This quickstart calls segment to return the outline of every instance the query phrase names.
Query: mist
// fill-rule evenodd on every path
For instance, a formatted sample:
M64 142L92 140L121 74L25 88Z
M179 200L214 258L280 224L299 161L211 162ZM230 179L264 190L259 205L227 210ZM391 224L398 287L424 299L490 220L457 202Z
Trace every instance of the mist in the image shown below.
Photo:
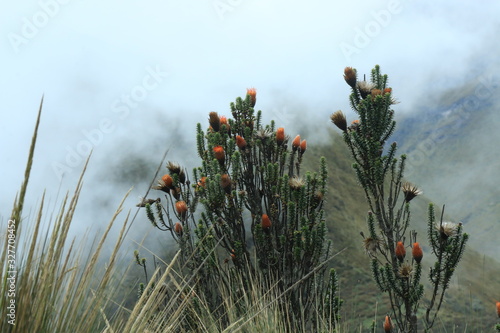
M239 96L243 97L248 87L257 88L257 109L262 110L265 124L273 119L291 135L301 134L310 144L319 142L330 126L328 116L340 108L352 119L347 98L349 91L342 78L343 68L351 65L367 76L375 64L380 64L383 72L388 74L396 97L401 103L395 106L397 114L409 115L432 106L439 97L486 70L498 70L498 63L490 69L480 64L490 63L498 51L494 42L499 27L492 15L499 12L500 2L487 1L480 6L446 1L438 3L405 2L401 1L336 3L324 1L293 3L282 1L209 1L202 3L159 1L144 3L44 0L19 3L4 3L0 12L3 58L0 79L2 106L0 125L2 164L0 200L2 220L7 220L13 200L22 180L30 141L40 101L44 95L42 118L27 201L34 209L44 189L51 200L74 187L88 155L92 151L79 209L76 213L74 235L86 230L98 231L109 219L125 193L133 188L125 206L135 213L135 205L146 192L164 153L168 150L167 160L175 161L186 167L189 173L197 164L195 141L196 122L206 122L208 111L229 115L229 103ZM152 229L140 211L129 240L135 242Z

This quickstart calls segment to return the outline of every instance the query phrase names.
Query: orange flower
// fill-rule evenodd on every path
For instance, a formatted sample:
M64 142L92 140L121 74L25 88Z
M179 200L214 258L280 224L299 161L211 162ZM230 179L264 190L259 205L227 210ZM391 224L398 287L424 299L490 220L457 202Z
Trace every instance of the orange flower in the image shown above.
M270 228L272 224L267 214L263 214L262 216L261 225L264 230L266 230Z
M213 150L215 157L219 162L223 163L225 159L225 152L223 147L221 146L217 146L213 148Z
M389 95L392 91L392 88L385 88L383 92L384 94L389 93Z
M353 88L355 88L357 79L356 76L356 70L351 67L345 67L344 72L344 78L347 84Z
M161 178L163 182L167 188L172 188L173 181L172 177L168 174L166 174Z
M218 112L210 112L209 115L209 123L214 132L218 132L220 129L220 119L217 113Z
M174 226L174 230L178 235L182 235L183 229L182 224L180 222L176 222Z
M307 147L307 143L306 140L302 140L300 143L300 150L302 154L306 151Z
M378 89L373 89L371 92L372 98L376 97L374 96L382 95L382 91Z
M496 309L498 317L500 318L500 302L497 301L496 304Z
M198 182L198 186L203 187L203 188L206 187L206 181L207 177L203 176L205 177L201 177L201 178Z
M413 245L412 251L412 255L414 259L417 263L420 263L423 257L423 252L418 242L415 242Z
M236 138L236 143L239 149L244 150L246 149L247 144L245 139L239 135L237 135Z
M229 134L230 130L230 126L226 117L224 116L220 116L220 124L222 129L222 125L225 125L226 129L226 130Z
M187 203L186 205L185 201L178 201L175 203L175 207L178 214L180 216L183 218L185 217L188 210Z
M392 331L393 327L391 320L389 316L386 316L385 319L383 327L385 332L388 333L390 333Z
M395 253L398 260L402 261L404 258L406 254L406 251L402 241L398 241L396 246Z
M297 135L294 139L292 143L293 152L294 151L296 151L300 146L301 140L300 135Z
M251 107L254 107L256 103L256 89L254 88L247 88L247 95L251 96L250 97L251 103Z
M283 143L285 139L285 134L284 129L285 128L281 127L277 129L276 134L276 138L277 144L281 146Z

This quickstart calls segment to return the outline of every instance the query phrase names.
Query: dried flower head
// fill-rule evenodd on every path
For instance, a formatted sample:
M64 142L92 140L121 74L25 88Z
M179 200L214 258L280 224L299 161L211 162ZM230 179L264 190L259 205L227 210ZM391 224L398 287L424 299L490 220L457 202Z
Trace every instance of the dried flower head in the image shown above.
M277 129L276 134L276 141L279 146L280 146L284 143L285 139L285 132L283 127L281 127Z
M178 162L168 161L166 166L169 171L173 174L179 174L182 170L180 164L176 163Z
M213 148L214 155L215 157L219 162L223 163L225 159L225 152L223 147L221 146L217 146Z
M405 257L406 253L406 250L402 241L398 241L395 250L395 254L399 261L403 261Z
M413 259L418 263L420 263L423 257L423 252L418 242L414 242L416 243L413 243L412 252Z
M412 265L406 262L405 261L400 267L398 271L399 276L402 278L409 278L411 275L413 271L413 269Z
M383 326L385 333L389 333L392 332L393 326L393 325L389 316L387 315L385 318L385 320Z
M140 207L144 207L148 204L150 205L157 202L159 203L161 200L160 198L154 199L147 199L140 197L139 198L140 200L139 203L135 206Z
M237 135L236 138L236 144L240 150L245 150L247 144L245 139L239 135Z
M251 107L254 107L256 103L256 89L254 88L247 88L247 95L251 96L250 97L251 103Z
M353 88L357 87L356 86L357 76L356 71L354 68L350 67L345 67L344 72L344 78L347 84Z
M218 112L210 112L209 115L209 124L213 131L218 132L220 129L220 119L217 113Z
M436 223L436 228L440 235L442 239L448 239L449 237L453 237L457 235L458 231L459 224L451 222L445 222L439 223L440 222Z
M402 185L402 190L404 194L404 199L407 203L409 202L417 196L423 194L423 192L416 186L408 182L404 182Z
M175 162L169 161L166 166L172 175L174 174L178 175L178 179L180 183L184 184L186 180L186 176L184 171L179 164Z
M367 237L363 239L363 246L365 250L366 253L371 256L375 255L375 254L380 247L383 243L381 239L371 237Z
M366 98L371 92L371 90L375 88L375 84L365 81L358 81L357 84L358 89L362 98Z
M177 201L175 204L176 211L178 215L182 218L183 218L186 216L188 209L187 205L185 201Z
M338 128L344 132L348 131L347 130L347 121L345 116L342 111L338 110L331 115L330 118L333 124L335 124Z
M304 185L305 187L305 180L301 177L297 176L293 176L293 177L289 179L289 185L292 190L300 190Z
M294 139L292 143L292 147L293 151L296 151L300 146L300 144L301 140L300 135L297 135Z
M270 219L267 214L263 214L261 220L261 225L264 230L268 230L271 226L272 224L270 220Z
M261 128L255 134L255 138L259 140L264 141L270 137L271 137L272 133L269 129L265 129Z

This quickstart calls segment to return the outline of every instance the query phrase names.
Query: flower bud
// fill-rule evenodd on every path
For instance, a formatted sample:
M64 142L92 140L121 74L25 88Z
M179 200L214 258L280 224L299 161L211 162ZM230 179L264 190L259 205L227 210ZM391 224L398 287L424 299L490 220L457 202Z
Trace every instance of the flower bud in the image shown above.
M262 216L261 225L264 230L268 230L271 226L272 224L267 214L263 214Z
M278 145L281 146L284 142L285 138L285 134L284 129L285 128L281 127L277 129L276 134L276 140Z
M183 229L182 224L180 222L176 222L174 226L174 231L180 236L182 235Z
M164 174L166 175L162 176L162 181L167 188L172 188L173 186L173 178L168 174Z
M225 152L223 147L221 146L217 146L213 148L214 155L217 160L221 163L224 163L225 159Z
M226 117L224 116L220 116L220 121L221 129L224 124L226 131L226 132L230 134L230 126Z
M218 132L220 129L220 119L217 113L218 112L210 112L209 115L209 123L213 131Z
M403 242L399 241L398 241L396 246L395 253L395 254L399 261L403 261L404 258L406 254L406 250L403 244Z
M302 140L300 143L300 151L302 155L306 150L307 148L307 144L306 140Z
M250 97L251 103L251 107L254 107L256 103L256 89L254 88L247 88L247 95L251 96Z
M232 189L232 183L230 178L228 174L224 174L222 175L221 176L221 180L220 182L221 186L227 194L230 194Z
M412 253L413 259L418 263L420 263L423 257L423 252L418 242L416 242L413 244Z
M183 218L186 216L188 209L187 204L184 202L186 201L178 201L175 203L175 207L178 215L182 218Z
M385 319L383 327L385 332L388 333L392 332L393 326L391 320L389 316L386 316Z
M239 135L237 135L236 138L236 143L239 149L244 150L246 149L247 144L245 139Z
M300 144L301 140L300 135L297 135L294 139L292 143L292 147L293 151L296 151L300 146Z

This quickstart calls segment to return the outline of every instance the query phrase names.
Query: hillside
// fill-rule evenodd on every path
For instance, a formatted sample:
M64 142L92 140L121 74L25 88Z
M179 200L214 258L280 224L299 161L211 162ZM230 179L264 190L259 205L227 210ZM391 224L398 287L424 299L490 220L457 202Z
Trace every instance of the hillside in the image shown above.
M369 266L369 258L363 253L361 231L366 232L367 228L365 223L367 207L362 189L357 183L347 150L340 135L332 131L329 145L309 149L306 170L316 170L320 156L325 156L328 162L329 186L325 208L330 235L336 250L346 250L333 261L333 265L338 271L341 282L341 295L345 299L344 318L349 320L350 329L358 328L361 322L366 329L376 315L379 321L387 313L386 300L373 283ZM498 289L496 285L487 281L495 281L496 272L500 271L500 264L492 259L485 257L483 253L475 250L473 246L469 246L461 265L455 276L438 319L434 328L436 332L455 329L460 332L466 328L488 331L495 324L494 307L494 296ZM432 199L422 196L412 201L412 227L417 231L424 250L424 275L428 272L431 257L427 243L425 230L428 204ZM440 215L442 198L435 198L437 213ZM423 177L418 183L424 188L430 183ZM467 224L464 229L474 238L474 233Z
M427 101L435 107L429 108L424 104L411 112L412 116L401 119L395 139L400 145L400 151L408 155L409 167L406 177L422 186L425 193L440 204L446 204L446 211L465 225L471 235L470 245L482 253L498 259L500 226L497 219L500 215L500 180L497 173L500 168L500 157L497 153L500 134L498 127L500 120L500 99L496 93L499 87L491 77L483 75L476 79Z

